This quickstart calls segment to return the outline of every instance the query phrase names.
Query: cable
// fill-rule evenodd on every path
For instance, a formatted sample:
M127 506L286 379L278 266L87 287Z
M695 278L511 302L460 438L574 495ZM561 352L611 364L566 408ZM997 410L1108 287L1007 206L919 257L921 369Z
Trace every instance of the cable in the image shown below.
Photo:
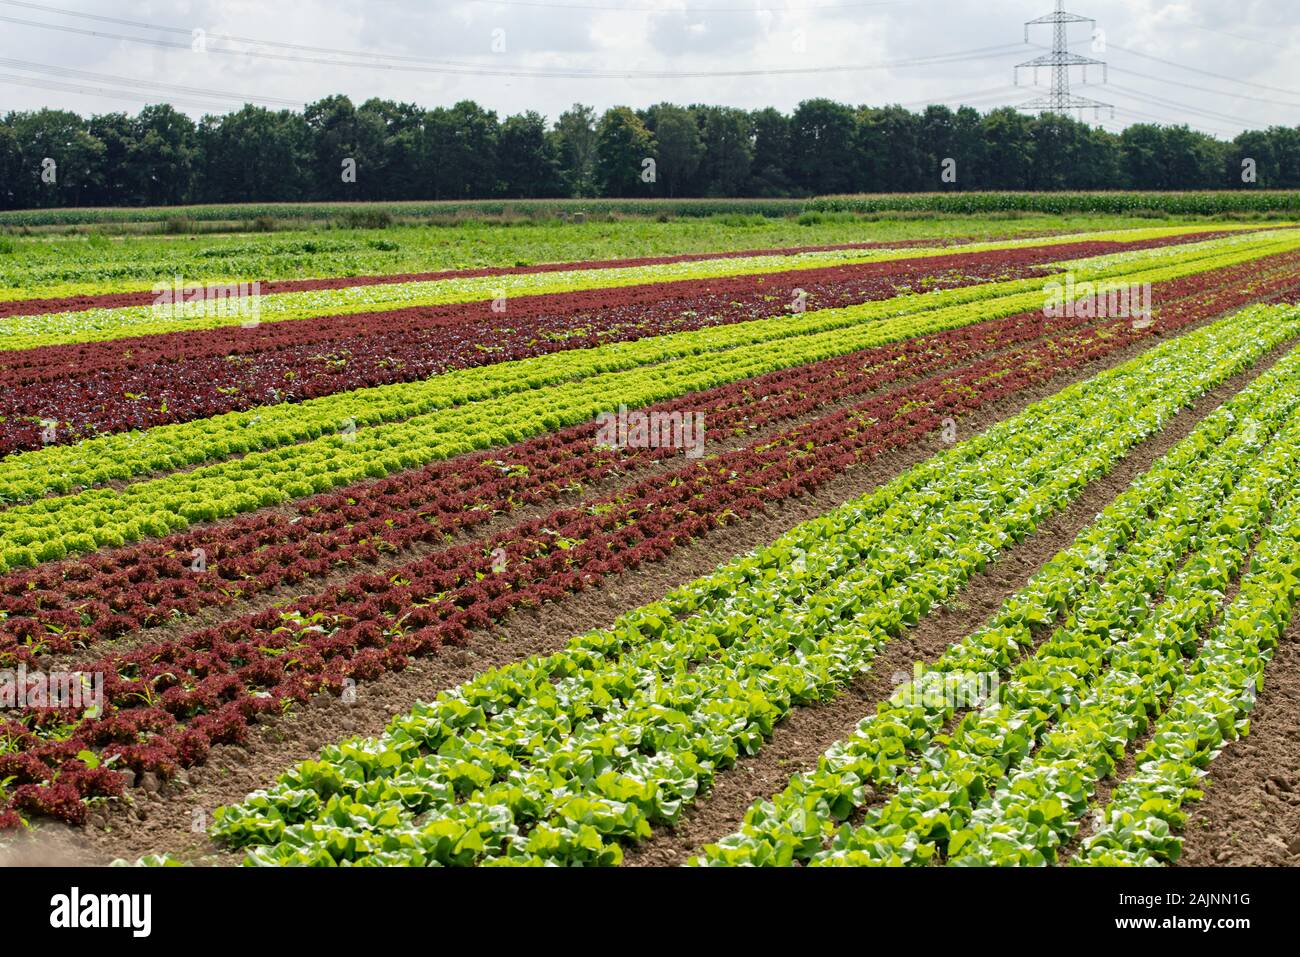
M207 38L239 43L253 44L278 48L361 58L387 59L406 62L458 65L473 65L473 61L453 59L439 59L398 54L372 53L245 37L221 33L204 32ZM194 32L193 28L175 26L81 12L54 6L16 0L0 0L2 4L100 22L191 37ZM57 24L32 24L46 26L58 30ZM176 45L180 48L188 45Z
M1300 109L1300 104L1292 103L1254 96L1248 94L1232 92L1197 86L1174 80L1110 65L1108 70L1120 73L1179 87L1184 89L1275 105Z
M1111 83L1108 88L1129 96L1149 103L1187 112L1196 115L1200 115L1206 118L1235 124L1242 122L1242 118L1195 107L1176 101Z
M1193 28L1239 40L1275 47L1279 49L1291 49L1290 45L1244 36L1200 25L1192 24Z
M208 46L205 52L233 56L317 64L336 67L360 67L398 72L529 78L582 79L656 79L660 80L822 74L852 72L920 66L935 66L1016 54L1022 47L1018 43L978 50L870 64L719 71L591 71L587 72L451 67L423 67L412 65L349 62L258 51L244 51ZM190 50L190 44L104 32L65 25L44 23L0 15L0 21L80 35L138 43L164 48ZM1004 53L987 52L1009 47Z
M224 41L362 59L388 60L481 70L477 63L461 59L440 59L407 55L331 48L205 31L206 38ZM18 0L0 0L1 4L101 22L192 37L194 29L81 12L51 5ZM190 44L169 44L144 38L98 33L60 25L0 17L0 20L33 26L181 49L191 49ZM492 68L483 75L540 76L555 76L574 79L577 74L605 79L629 76L627 72L594 71L586 68L572 68L562 71L550 71L535 68L526 74L514 73L504 74ZM974 53L1015 48L1016 44L1004 44L968 52ZM671 78L670 73L641 73L631 71L635 75L658 79ZM908 58L919 63L962 54L941 54L934 57ZM330 60L326 65L367 65L363 64L340 64ZM834 70L850 70L856 67L830 67ZM238 51L242 55L259 55L250 51ZM713 75L738 75L733 72ZM900 66L908 61L899 61Z
M249 96L244 94L162 83L153 81L114 76L5 58L0 58L0 65L36 73L44 73L57 76L74 77L127 86L136 86L155 89L162 92L188 94L222 100L266 103L272 105L301 108L302 102L278 98Z
M976 91L969 93L957 94L936 98L927 98L896 104L905 108L921 107L932 105L945 105L957 101L959 106L966 106L975 105L975 101L990 99L1000 99L1010 96L1016 88L1012 85L998 88L993 88L983 91Z
M1109 41L1108 47L1120 50L1135 56L1191 72L1222 80L1273 92L1278 92L1294 96L1300 96L1300 91L1265 85L1203 70L1193 67L1189 67L1170 60L1139 52Z
M1120 113L1155 122L1163 126L1178 125L1186 125L1188 128L1216 138L1223 136L1231 139L1237 135L1235 132L1200 126L1184 123L1164 117L1118 105L1114 109Z
M45 90L53 89L62 91L103 97L113 99L122 99L149 104L150 98L141 91L129 91L87 87L44 78L21 77L9 74L0 74L0 82ZM179 97L169 97L168 101L174 105L183 105L211 111L213 104L209 102L194 101Z

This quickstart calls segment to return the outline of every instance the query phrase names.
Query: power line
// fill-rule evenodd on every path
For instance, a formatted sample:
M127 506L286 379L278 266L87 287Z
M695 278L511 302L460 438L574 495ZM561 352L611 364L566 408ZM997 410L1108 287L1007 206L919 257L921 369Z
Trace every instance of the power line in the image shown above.
M29 72L84 79L124 86L135 86L172 94L192 95L227 101L255 102L297 108L302 106L301 102L280 98L251 96L244 94L163 83L154 81L115 76L0 57L0 65Z
M1010 96L1017 88L1010 85L992 88L982 91L975 91L938 97L929 97L903 103L896 104L905 108L912 108L933 105L945 105L955 102L960 106L973 106L979 101L991 99L1004 99Z
M148 103L150 99L144 91L118 90L100 87L88 87L45 78L26 77L9 74L0 74L0 82L12 85L28 87L44 90L56 90L86 95ZM213 103L189 99L182 97L169 97L169 102L178 105L184 105L206 110L212 109Z
M1114 43L1109 43L1108 46L1122 51L1131 55L1209 77L1269 91L1282 93L1294 96L1300 96L1300 91L1261 84L1180 64L1176 62L1140 52Z
M401 54L343 49L213 32L203 30L204 38L242 44L247 44L312 53L319 53L365 60L369 59L459 67L476 67L475 61L455 58L435 58ZM54 14L145 30L150 30L193 38L195 31L193 27L183 27L97 14L92 14L28 0L0 0L0 4ZM11 21L54 29L60 29L57 25L15 20ZM570 69L562 74L567 77L572 73L588 73L592 71L581 69ZM113 38L145 42L146 38L134 38L109 35ZM911 3L915 0L890 0L891 3ZM175 44L171 48L183 49L191 45ZM483 2L504 2L504 0L483 0Z
M1258 123L1252 119L1195 106L1154 94L1129 88L1112 83L1110 88L1172 108L1185 111L1192 114L1198 114L1208 118L1233 123Z
M1118 113L1155 122L1166 126L1179 124L1181 121L1176 120L1117 105L1115 108ZM1190 129L1216 138L1221 136L1231 138L1237 134L1229 131L1183 123Z
M1242 122L1242 118L1234 116L1200 108L1145 92L1128 88L1117 84L1111 84L1109 88L1127 95L1132 98L1173 109L1184 111L1191 114L1214 120L1236 124Z
M1190 90L1285 107L1300 109L1300 103L1292 103L1240 93L1188 84L1182 81L1172 80L1154 75L1130 70L1112 65L1108 68L1114 72L1171 85Z
M243 51L208 45L205 52L230 56L316 64L337 67L358 67L398 72L550 79L651 79L664 80L706 78L737 78L761 76L813 75L950 64L1010 55L1016 50L1014 44L931 56L867 64L738 70L684 71L549 71L536 69L435 66L349 62L253 50ZM164 48L191 51L191 44L105 32L61 24L51 24L0 15L0 21L98 38L132 42Z
M473 66L473 61L454 59L442 59L410 55L360 51L318 46L234 35L204 30L205 38L237 43L251 44L276 48L360 58L365 58L446 65ZM180 27L164 24L82 12L55 6L18 0L0 0L0 4L105 23L184 36L194 38L195 30L191 27ZM57 25L22 21L16 21L56 29ZM192 49L192 45L178 44L173 47ZM146 38L135 38L142 41Z
M1239 40L1256 43L1281 49L1291 49L1290 45L1245 36L1200 25L1192 24L1193 28Z

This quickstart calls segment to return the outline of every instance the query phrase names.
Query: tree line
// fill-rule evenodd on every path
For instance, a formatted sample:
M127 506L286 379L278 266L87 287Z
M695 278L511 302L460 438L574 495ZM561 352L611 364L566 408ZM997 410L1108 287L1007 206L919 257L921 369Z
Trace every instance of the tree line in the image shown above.
M1115 134L1062 115L1029 116L1007 107L986 112L933 105L915 113L900 106L854 107L823 98L806 100L791 112L663 103L641 110L615 106L601 113L578 103L551 122L534 111L502 117L470 100L434 110L378 98L360 104L338 94L307 105L301 112L250 106L195 121L166 104L147 106L135 116L115 112L85 118L64 109L10 112L0 120L0 209L294 201L598 197L794 197L833 193L972 190L1300 188L1300 127L1243 132L1229 143L1180 125L1137 124Z

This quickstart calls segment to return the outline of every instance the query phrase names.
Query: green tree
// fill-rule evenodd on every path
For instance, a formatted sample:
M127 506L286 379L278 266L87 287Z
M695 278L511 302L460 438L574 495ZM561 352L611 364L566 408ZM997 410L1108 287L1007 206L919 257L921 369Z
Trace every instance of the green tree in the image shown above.
M43 109L33 112L11 113L7 119L18 145L20 159L15 191L19 207L52 207L85 205L98 189L103 168L104 144L89 133L82 118L70 111ZM43 182L42 173L46 159L53 161L55 183ZM123 197L123 205L131 202L131 198Z
M472 101L460 101L449 109L440 108L427 112L425 120L424 178L427 190L431 185L434 199L463 199L493 197L498 184L497 165L498 120L495 112L485 110Z
M1222 169L1226 152L1224 145L1212 137L1191 129L1185 125L1167 127L1163 128L1163 160L1166 188L1177 190L1190 190L1222 187Z
M309 191L314 198L336 200L361 200L384 195L383 178L384 157L383 152L383 121L371 111L360 115L348 97L337 95L306 105L305 119L311 135L313 160L311 168ZM345 178L345 173L355 173L355 182Z
M1300 127L1272 126L1265 131L1273 153L1276 179L1272 186L1281 189L1300 189ZM1238 163L1238 180L1240 167Z
M1094 127L1083 132L1079 139L1078 153L1074 165L1074 172L1070 179L1071 188L1093 190L1122 189L1125 181L1121 143L1119 136L1099 127Z
M647 110L648 121L646 125L656 143L656 192L672 197L682 194L694 178L703 154L703 144L695 115L688 109L663 102Z
M19 183L24 175L22 158L17 137L6 119L0 120L0 209L14 209L19 207L20 202Z
M595 194L596 130L597 117L594 108L581 104L576 104L560 115L556 123L553 137L556 147L562 174L567 187L568 195L576 197L590 196Z
M103 148L99 171L87 188L87 203L108 206L139 203L143 201L130 163L136 141L137 129L134 120L124 113L117 112L92 117L87 124L88 133L102 144Z
M508 117L501 126L498 141L499 172L502 196L544 198L564 195L565 185L561 172L555 143L547 136L546 121L540 114L532 111Z
M692 106L692 110L701 126L702 154L692 194L719 197L733 197L743 195L750 175L754 148L750 130L750 117L745 111L729 107L707 106Z
M922 119L900 106L895 105L877 109L863 109L857 116L858 171L855 186L870 191L915 191L923 189L938 189L940 172L936 166L927 170L927 155L921 144ZM939 107L949 119L951 115L945 108Z
M422 193L421 167L424 111L414 104L371 98L357 109L358 121L371 142L373 168L364 183L359 181L360 194L367 199L419 199Z
M987 158L982 179L984 188L998 190L1024 189L1030 181L1034 158L1034 144L1031 118L1010 107L1003 107L986 114L982 122L984 146Z
M240 110L222 117L204 117L197 130L199 198L209 202L236 202L301 201L317 195L314 171L312 134L303 114L287 110L274 112L258 106L246 105Z
M129 167L140 199L148 205L173 205L182 203L189 198L194 161L196 154L194 121L168 104L145 106L133 123L134 136L128 154Z
M856 119L853 110L842 104L823 98L802 101L795 110L790 122L790 176L798 187L811 194L841 193L851 191L855 184L854 170L859 166L856 145Z
M1167 182L1163 159L1164 137L1161 128L1153 124L1136 124L1125 129L1121 135L1121 148L1123 159L1123 168L1131 188L1140 190L1165 189Z
M1229 186L1237 188L1269 188L1280 182L1280 165L1274 151L1274 141L1267 131L1244 131L1235 138L1225 151L1224 182ZM1243 161L1250 159L1255 163L1255 183L1249 183L1242 179Z
M928 106L921 116L918 134L918 149L921 155L919 177L922 188L948 190L981 189L987 176L986 161L987 155L980 115L971 107L962 107L955 112L944 106ZM955 181L949 182L943 178L946 159L954 163Z
M597 126L596 149L596 179L602 195L614 197L644 196L649 194L651 185L642 181L643 160L655 155L656 145L654 138L639 117L629 107L613 107L605 112Z
M758 196L789 196L794 188L788 172L791 165L790 144L790 119L774 108L769 107L750 113L750 134L753 146L750 177L746 192Z

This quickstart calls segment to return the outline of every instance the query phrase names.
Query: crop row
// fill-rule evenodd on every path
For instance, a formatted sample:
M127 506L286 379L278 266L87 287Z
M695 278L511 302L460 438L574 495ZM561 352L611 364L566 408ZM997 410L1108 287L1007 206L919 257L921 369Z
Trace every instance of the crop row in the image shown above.
M195 422L154 428L142 434L108 436L0 459L0 500L19 501L155 471L186 466L338 432L345 420L359 427L402 420L426 412L502 396L532 392L554 385L691 357L708 357L738 347L801 339L895 316L902 318L888 327L894 334L879 341L907 338L912 326L905 320L914 312L951 310L1016 293L1029 294L1041 281L1021 281L950 290L792 316L785 315L607 345L591 349L496 363L490 366L452 371L432 380L375 387L290 405L266 406ZM1035 304L1026 295L1024 308Z
M1249 545L1250 534L1241 535L1268 489L1296 470L1300 354L1294 354L1215 414L1136 483L979 630L960 643L822 757L814 771L796 776L784 792L751 808L742 831L706 849L703 863L785 864L795 860L839 864L927 863L945 850L956 863L1044 863L1045 835L1063 840L1071 833L1066 808L1091 792L1052 761L1073 745L1092 746L1098 772L1142 723L1149 695L1158 693L1162 681L1133 676L1131 669L1161 659L1141 639L1124 640L1132 632L1167 635L1171 610L1203 609L1216 596L1205 590L1231 550ZM956 696L977 677L1009 672L1010 680L996 686L996 699L946 731L956 711L972 705ZM1043 776L1057 783L1072 782L1061 802L1043 793ZM1116 696L1128 702L1101 721L1095 703L1115 704ZM1041 737L1042 744L1022 774L1016 767ZM1035 645L1042 632L1064 619L1047 640ZM862 817L862 824L837 828L835 822ZM1190 605L1179 601L1188 590L1198 594ZM1167 587L1164 605L1152 606ZM1034 653L1014 663L1023 648ZM1260 456L1280 428L1281 436ZM1201 556L1183 564L1189 551Z
M1123 630L1124 639L1107 655L1109 668L1057 724L1039 738L1037 749L975 806L967 824L948 841L948 862L955 865L1038 864L1056 860L1056 852L1072 839L1100 779L1111 775L1128 746L1149 728L1151 719L1160 713L1185 677L1185 657L1197 646L1202 628L1219 616L1231 587L1249 558L1254 543L1278 507L1293 501L1300 486L1300 420L1298 416L1280 437L1272 455L1265 455L1201 535L1201 548L1165 586L1161 604L1143 625Z
M665 281L765 273L871 261L882 262L913 258L918 251L905 245L897 247L823 247L818 251L789 254L691 258L655 264L592 269L581 263L568 270L515 272L507 271L424 281L352 285L329 289L259 295L260 320L265 322L411 306L488 300L504 294L511 297ZM241 323L240 317L223 316L209 303L183 319L157 316L151 300L148 304L25 315L9 315L0 320L0 348L25 348L58 340L81 341L118 337L135 328L137 335L173 331L191 327L211 328ZM988 241L924 249L925 254L934 257L970 252L1068 244L1083 240L1118 242L1184 235L1194 238L1238 232L1246 234L1259 231L1258 227L1219 227L1212 231L1199 227L1154 228ZM30 335L50 340L37 343L23 342ZM4 342L12 336L18 344Z
M677 301L681 310L705 311L724 307L732 301L723 296L750 296L758 285L782 283L781 289L770 292L762 307L770 312L773 302L793 302L790 289L806 289L809 309L853 303L852 293L830 296L825 289L815 293L810 284L853 278L891 280L899 287L950 285L969 273L983 279L999 275L998 265L1012 271L1042 263L1078 259L1104 263L1103 256L1134 255L1151 250L1223 239L1223 233L1186 233L1128 240L1080 241L1054 245L968 252L958 248L942 256L922 255L896 261L696 280L678 280L588 291L520 297L508 304L510 323L560 315L574 318L570 325L584 325L598 306L651 308L662 299ZM322 316L245 328L203 329L98 342L68 344L0 353L0 384L13 386L56 381L69 371L134 370L154 363L275 352L311 347L323 352L343 352L359 334L376 335L402 330L419 331L464 321L474 314L465 307L489 308L489 303L461 304L376 311L345 316ZM498 325L505 321L499 312L493 314Z
M518 508L554 500L586 484L680 453L673 449L609 449L596 446L595 425L585 423L493 453L480 454L299 502L292 513L266 512L200 530L14 573L0 579L0 609L8 617L0 630L0 660L46 651L62 652L140 627L170 622L204 608L318 577L430 543ZM1000 392L983 386L976 392L957 385L956 372L978 383L980 372L959 367L991 349L1007 349L1094 322L1083 318L1044 319L1040 313L1030 313L770 374L654 406L650 411L703 413L713 436L743 435L906 380L957 366L951 381L945 377L882 402L869 414L892 425L889 409L917 402L931 422L958 388L984 405ZM1111 352L1158 330L1163 334L1242 305L1250 298L1295 290L1298 281L1289 273L1262 287L1247 283L1200 289L1211 273L1172 283L1180 295L1149 331L1104 324L1096 336L1050 340L1042 348L1052 363L1038 365L1022 353L990 367L1005 372L1019 364L1033 371L1021 387L1062 368Z
M1263 685L1265 669L1300 600L1300 503L1293 502L1270 527L1252 555L1250 568L1232 605L1200 648L1166 710L1153 723L1147 744L1135 755L1135 771L1118 784L1073 863L1095 866L1139 866L1178 860L1183 839L1176 833L1185 823L1184 803L1200 798L1199 784L1206 768L1226 742L1249 732L1248 716Z
M0 581L0 611L6 612L5 635L27 639L37 650L68 651L83 642L170 620L204 606L241 597L404 550L419 541L433 541L524 506L553 500L602 478L681 454L674 448L610 448L597 445L595 423L584 423L491 453L481 453L300 501L291 516L272 510L198 530L9 574ZM1008 348L1086 323L1090 320L1049 320L1034 312L873 349L773 373L651 406L648 412L704 414L712 435L739 436L814 412L832 403L965 362L991 349ZM1222 311L1223 302L1213 301L1198 317ZM193 569L196 555L204 557L201 569Z
M302 320L233 331L186 333L0 354L0 453L28 450L90 436L189 421L265 404L292 402L393 383L418 381L447 371L769 317L784 303L811 311L890 298L915 288L947 288L1032 275L1048 254L1040 249L962 257L937 269L930 260L812 270L805 273L662 284L522 299L511 304L508 317L493 312L489 305L437 307L318 320Z
M992 686L991 677L1023 679L1047 672L1055 646L1068 653L1079 650L1064 642L1048 643L1029 658L1024 658L1060 620L1077 620L1080 610L1095 602L1117 565L1148 559L1142 548L1175 526L1193 529L1222 496L1221 485L1225 477L1234 481L1250 458L1242 454L1271 439L1277 423L1252 435L1249 415L1262 411L1280 370L1275 369L1218 409L1099 514L1098 519L1003 603L986 625L955 644L860 723L854 734L830 747L811 771L796 774L781 793L752 805L740 830L705 849L701 864L779 866L808 861L823 851L838 822L854 817L879 790L894 786L960 711L980 705Z
M17 506L0 513L0 567L29 565L178 530L197 520L221 518L349 484L367 476L378 477L481 448L504 444L591 418L622 403L635 408L704 388L937 330L959 327L1038 305L1039 294L1029 293L865 325L844 316L882 303L784 320L788 326L831 326L826 331L776 340L767 320L450 373L427 383L380 388L410 391L364 413L355 405L357 425L409 416L406 420L324 437L130 485L122 490L95 489ZM283 445L301 434L320 435L327 409L286 424L279 413L305 410L303 406L272 407L184 425L160 427L141 436L108 437L16 456L0 462L13 498L78 479L73 467L82 466L81 478L124 478L148 464L178 467L206 456L240 454L260 440ZM722 352L689 353L710 345L690 338L703 335L727 340L768 339ZM74 457L113 442L123 446L118 461L79 461ZM1156 281L1201 272L1187 264L1133 275ZM245 435L221 434L212 423L272 419L245 426ZM586 370L590 376L542 389L547 380L564 380L564 368ZM167 444L167 438L208 430L206 442L199 434L184 448ZM532 362L558 366L519 381L517 374ZM684 352L686 356L648 367L636 359ZM346 409L346 395L312 401Z
M519 297L673 281L797 271L858 263L899 261L916 257L916 250L901 249L844 249L785 256L753 256L595 270L583 269L545 273L512 273L424 282L353 286L335 289L256 296L257 322L272 323L323 316L343 316L385 310L482 301L506 301ZM153 304L9 317L0 320L0 350L113 340L123 337L238 326L249 320L252 303L194 302L191 310L175 315L159 314ZM969 244L926 251L928 259L983 251L1070 244L1081 239L1077 236L1053 237ZM1187 229L1141 230L1135 239L1186 233ZM1083 236L1098 241L1127 238L1121 234L1102 233Z
M624 569L659 558L691 538L767 503L816 487L851 464L935 430L943 413L956 414L1051 377L1124 343L1121 330L1105 327L1080 337L1069 336L884 396L766 441L680 471L669 483L661 475L617 495L503 532L486 545L460 546L378 576L363 574L323 594L172 641L142 647L83 665L86 672L110 675L105 687L109 712L88 717L54 743L42 741L43 710L26 714L32 724L11 770L28 788L25 809L44 807L41 784L51 765L61 765L63 794L79 780L67 765L69 755L109 742L118 760L137 770L173 772L176 762L194 764L214 741L242 740L244 724L254 716L350 678L366 678L403 664L408 656L462 640L466 627L489 624L513 607L555 598ZM143 728L157 736L149 745L130 745Z
M952 328L1045 305L1044 279L1025 279L904 296L855 306L750 321L459 370L424 381L374 387L288 405L265 406L195 422L157 427L143 434L111 435L0 459L0 501L14 501L188 465L336 433L346 421L358 428L399 421L427 412L615 372L772 342L789 347L826 342L825 333L842 333L834 343L853 338L856 327L871 322L873 337L885 329L895 340L915 334L922 319L906 320L929 311L927 328ZM1299 233L1276 234L1268 241L1223 249L1220 242L1195 244L1182 251L1153 250L1153 262L1082 273L1078 278L1157 282L1295 249L1300 243ZM788 364L809 360L795 357Z
M771 274L657 284L525 298L510 303L508 319L485 304L430 307L155 336L0 353L0 455L88 437L193 420L265 404L302 401L357 389L424 379L452 370L768 317L784 302L789 310L812 311L886 299L915 290L936 290L1037 275L1049 259L1081 257L1115 247L1147 249L1183 243L1195 236L1175 236L1130 243L1082 243Z
M613 198L380 201L349 204L347 208L363 215L387 214L400 218L521 216L529 218L557 218L576 211L596 216L637 216L709 217L730 214L772 217L791 216L803 211L933 212L954 214L1023 211L1059 214L1152 211L1183 215L1211 215L1235 212L1300 212L1300 192L1284 190L1239 189L1195 191L1094 191L887 193L819 197L808 200L781 198L711 199L617 199ZM326 222L341 217L340 204L325 202L264 202L251 204L94 208L48 208L0 212L0 226L28 226L162 222L178 216L193 222L227 221L236 216L250 222L259 217Z
M1023 538L1194 396L1242 368L1295 331L1286 315L1255 312L1183 337L1056 396L925 463L876 492L796 529L775 544L622 619L613 628L579 637L565 651L491 671L393 723L384 739L346 743L289 773L275 789L219 814L215 833L231 842L273 845L251 853L253 860L310 863L356 860L460 863L503 857L511 862L617 862L619 841L645 836L653 823L666 823L740 753L753 753L789 708L825 697L863 668L881 644L915 622L1009 543Z
M304 291L323 291L357 286L423 282L502 275L530 274L674 264L700 261L883 249L920 249L963 245L963 240L918 239L893 242L861 242L642 257L547 263L501 267L460 268L418 273L392 273L285 279L260 281L261 294L268 295ZM141 284L132 291L119 291L130 286L119 284L110 292L32 299L5 299L0 292L0 318L13 316L151 304L156 299L151 287ZM1172 241L1188 241L1222 235L1222 230L1171 235Z

